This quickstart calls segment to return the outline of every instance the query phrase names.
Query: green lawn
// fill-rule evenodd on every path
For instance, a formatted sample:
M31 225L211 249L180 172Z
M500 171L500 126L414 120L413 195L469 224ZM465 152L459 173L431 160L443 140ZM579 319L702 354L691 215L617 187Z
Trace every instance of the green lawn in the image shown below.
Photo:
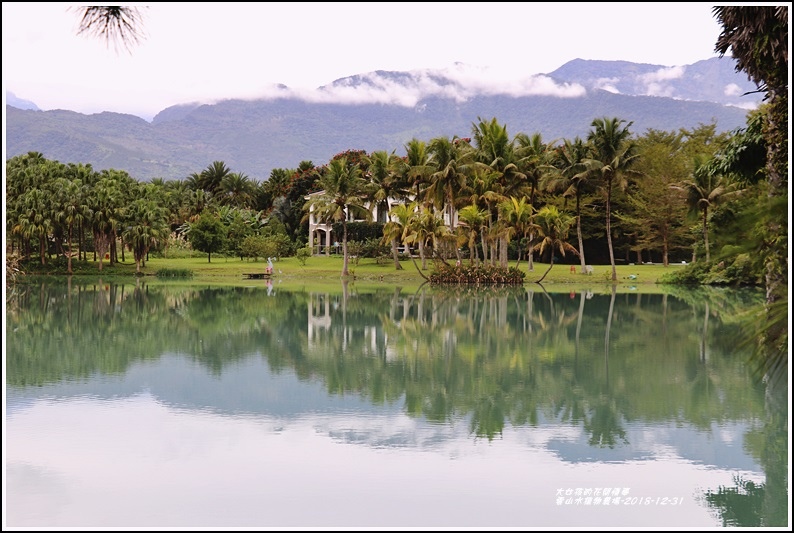
M214 282L225 284L263 283L263 280L246 280L244 274L265 271L268 262L264 260L242 260L233 257L213 256L210 262L206 256L190 258L149 258L141 272L148 277L154 277L159 270L164 269L193 272L193 281ZM340 280L343 260L340 255L309 257L304 266L294 257L284 258L274 263L273 279L282 282L336 282ZM392 260L377 262L373 259L360 259L357 265L351 260L349 264L350 279L360 285L364 283L380 284L421 285L424 281L411 260L402 261L402 270L396 270ZM573 273L569 264L555 264L543 281L544 286L563 284L609 285L610 265L593 265L593 274L580 274L578 265ZM681 268L680 264L665 267L659 264L617 265L619 285L653 285L663 275ZM106 263L103 267L102 277L131 276L135 274L135 266L129 255L126 261L111 268ZM99 274L97 262L74 262L75 274ZM525 283L533 283L542 277L549 264L535 262L533 271L526 274ZM65 267L56 271L48 269L49 274L65 274ZM522 271L527 272L527 261L522 261L519 267ZM428 260L428 269L423 272L427 275L433 270L432 262ZM416 264L421 267L418 258ZM515 267L515 260L510 264Z

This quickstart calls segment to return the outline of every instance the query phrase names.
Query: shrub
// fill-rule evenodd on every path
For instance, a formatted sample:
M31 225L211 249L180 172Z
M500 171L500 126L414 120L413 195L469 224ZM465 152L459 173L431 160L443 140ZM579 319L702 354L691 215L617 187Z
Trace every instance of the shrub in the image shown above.
M189 279L193 277L193 271L189 269L183 268L163 268L156 271L155 275L159 278L182 278Z
M523 284L525 275L524 272L515 267L510 267L506 268L497 266L486 265L474 266L454 266L443 264L438 270L430 274L429 279L430 283L437 284Z

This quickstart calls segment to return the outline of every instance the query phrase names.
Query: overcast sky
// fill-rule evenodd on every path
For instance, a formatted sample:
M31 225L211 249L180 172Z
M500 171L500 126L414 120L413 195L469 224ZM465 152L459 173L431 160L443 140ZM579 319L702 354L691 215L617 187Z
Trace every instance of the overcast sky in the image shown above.
M456 73L483 86L499 85L517 93L534 84L527 81L535 75L552 72L572 59L621 60L673 67L716 57L714 46L721 29L711 11L713 3L517 3L481 2L435 3L154 3L142 10L145 39L129 52L112 48L96 37L77 36L78 15L63 3L3 2L3 85L5 90L44 109L68 109L87 114L104 111L134 114L149 119L169 105L227 98L250 98L272 94L276 85L283 84L297 95L308 95L337 79L378 70L401 71L436 69Z

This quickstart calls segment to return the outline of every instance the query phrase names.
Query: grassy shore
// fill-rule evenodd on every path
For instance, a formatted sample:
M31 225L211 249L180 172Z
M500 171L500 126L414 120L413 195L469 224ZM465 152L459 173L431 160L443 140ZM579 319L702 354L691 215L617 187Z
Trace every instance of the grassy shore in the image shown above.
M242 260L233 257L213 256L209 262L205 256L186 258L150 258L142 269L142 274L149 279L156 278L158 271L190 272L192 281L237 285L251 283L263 284L263 280L247 280L245 274L265 272L267 261ZM421 263L417 258L416 265L410 260L401 261L402 269L397 270L391 260L378 262L373 259L361 259L356 263L350 260L348 280L359 284L398 284L404 286L422 285L425 281L416 266L421 267ZM340 282L343 260L340 255L309 257L303 266L295 257L284 258L275 262L272 279L281 282ZM611 265L593 265L593 274L581 274L579 264L572 270L570 264L555 264L543 280L543 286L579 284L611 286ZM682 265L678 264L665 267L660 264L616 265L618 285L645 286L657 284L662 275L679 270ZM135 265L128 256L127 261L111 266L105 263L101 275L106 278L118 276L130 277L135 275ZM533 283L540 279L549 267L548 263L535 262L533 271L529 272L526 261L522 261L518 267L526 273L525 283ZM100 275L98 261L73 261L73 268L76 275ZM65 275L65 266L36 270L36 274ZM433 271L433 263L429 260L423 274L428 275ZM513 260L511 266L517 265Z

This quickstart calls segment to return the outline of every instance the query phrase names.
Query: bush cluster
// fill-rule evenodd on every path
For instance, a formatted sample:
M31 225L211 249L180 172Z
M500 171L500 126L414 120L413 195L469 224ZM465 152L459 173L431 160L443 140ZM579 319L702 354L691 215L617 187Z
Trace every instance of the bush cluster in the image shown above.
M505 268L500 266L484 265L477 266L467 265L453 266L444 264L437 270L430 274L429 279L430 283L437 284L491 284L504 285L523 284L525 276L524 272L515 267L509 267Z

